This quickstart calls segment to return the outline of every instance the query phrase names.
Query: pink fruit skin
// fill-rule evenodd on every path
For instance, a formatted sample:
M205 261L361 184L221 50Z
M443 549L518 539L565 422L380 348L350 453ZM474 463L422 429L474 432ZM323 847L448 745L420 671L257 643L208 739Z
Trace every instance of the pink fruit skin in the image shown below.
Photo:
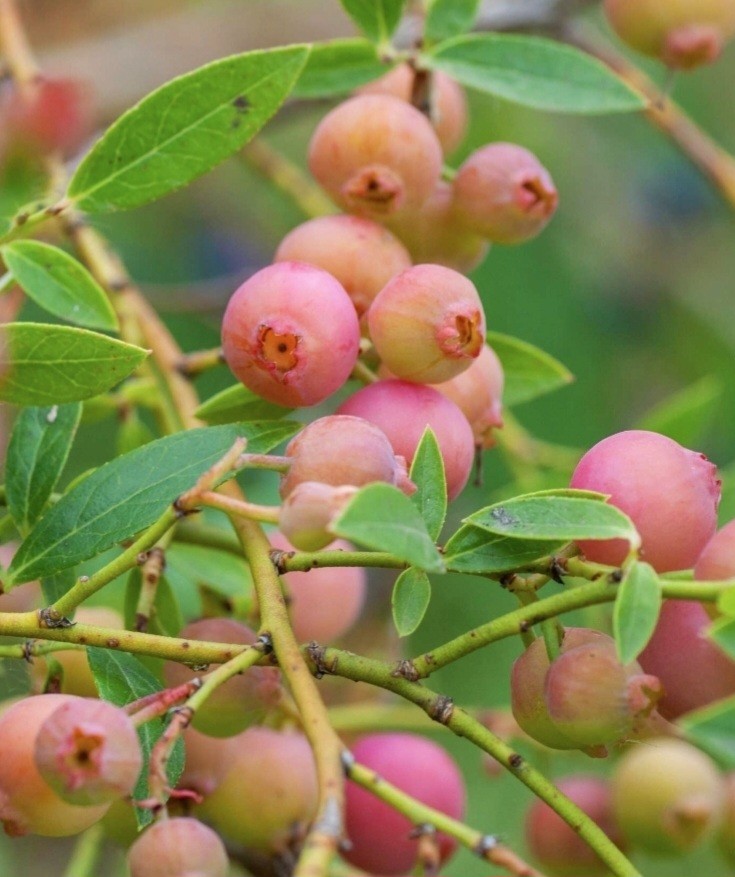
M466 795L463 779L455 763L442 747L418 735L403 733L384 733L364 736L351 749L357 762L375 771L383 778L427 805L458 819L463 819ZM346 790L346 833L353 847L342 855L350 864L378 875L395 875L409 873L415 864L417 855L417 840L408 837L414 827L408 818L398 813L366 790L348 782ZM456 846L456 841L445 836L438 835L442 861L446 860Z
M326 271L302 262L279 262L262 269L238 288L227 305L222 324L222 341L225 359L236 377L250 389L268 401L291 407L312 406L324 400L343 385L352 371L359 351L360 329L354 306L341 284Z
M735 577L735 520L732 520L721 528L709 541L705 546L694 567L694 579L702 581L716 581Z
M633 429L612 435L598 443L582 457L572 476L571 486L611 495L608 501L630 516L642 539L641 557L660 572L691 568L715 530L721 487L716 468L704 455L684 448L673 440L654 432ZM590 561L613 565L620 564L629 550L625 540L581 541L579 547Z
M436 435L444 462L449 498L455 499L467 483L474 459L474 438L468 422L458 407L432 387L398 380L388 380L370 384L351 396L339 406L338 413L362 417L379 426L388 437L396 454L404 457L410 463L426 426L429 425Z
M664 697L658 702L658 710L666 719L673 720L683 714L735 693L735 663L705 635L711 619L699 602L670 600L665 602L654 634L638 660L644 671L658 677L664 687Z

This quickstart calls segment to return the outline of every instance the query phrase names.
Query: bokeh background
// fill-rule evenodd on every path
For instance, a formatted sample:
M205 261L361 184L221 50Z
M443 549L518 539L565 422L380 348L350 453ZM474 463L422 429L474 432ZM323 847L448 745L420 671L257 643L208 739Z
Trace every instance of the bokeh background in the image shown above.
M562 199L556 218L539 238L521 247L495 247L473 277L484 299L489 328L527 339L560 359L577 376L573 385L515 410L515 417L536 436L581 450L614 431L655 421L656 410L682 391L689 390L690 415L679 420L676 437L705 452L722 467L725 485L723 521L735 516L735 212L676 148L641 116L582 118L542 114L471 93L471 135L450 163L489 140L513 140L535 151L553 175ZM336 0L226 0L29 0L21 6L45 70L84 79L93 87L100 129L155 86L206 61L251 48L353 34ZM98 224L120 250L132 274L162 313L186 350L217 345L220 318L227 299L241 281L268 262L281 236L303 218L294 204L241 160L232 160L186 190L131 213L104 217ZM493 583L459 576L436 578L430 611L417 633L399 646L388 635L390 576L374 577L367 636L358 632L346 641L353 648L379 648L415 654L515 606L512 598ZM532 796L510 776L489 776L472 746L447 734L437 734L461 762L469 783L469 822L523 850L522 820ZM735 150L735 46L715 66L675 80L674 97L726 149ZM509 669L521 643L508 639L436 674L431 684L466 706L507 705ZM471 510L535 485L533 472L512 470L498 450L486 454L483 486L470 485L452 510L448 528ZM303 168L308 136L329 103L290 103L265 130L264 139ZM16 875L61 874L69 842L0 839L1 872ZM83 425L66 479L110 458L120 424L104 420ZM711 849L674 861L633 858L647 877L684 877L696 872L718 877L733 873ZM578 755L550 755L528 748L522 751L555 777L572 771L605 772L610 765ZM451 877L487 877L493 869L461 852L444 871ZM203 398L233 382L223 367L197 381ZM612 40L594 6L584 14L585 25ZM112 851L102 874L124 874L121 856ZM249 491L264 501L274 497L273 483L264 480ZM605 625L608 609L596 609L581 621ZM3 685L16 685L16 669L4 668ZM666 76L653 64L642 65L661 83ZM550 478L561 486L569 474L559 471ZM39 316L28 306L24 317Z

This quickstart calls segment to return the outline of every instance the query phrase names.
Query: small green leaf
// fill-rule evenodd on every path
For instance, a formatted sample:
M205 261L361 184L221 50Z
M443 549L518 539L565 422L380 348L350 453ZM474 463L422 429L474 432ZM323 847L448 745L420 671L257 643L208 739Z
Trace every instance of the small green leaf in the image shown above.
M719 701L704 708L687 714L677 721L689 741L710 755L726 772L735 769L735 696Z
M696 446L719 410L724 388L722 382L715 375L709 375L668 397L639 420L636 428L658 432L671 438L686 447Z
M709 628L708 634L717 645L732 658L735 660L735 618L727 616L717 620Z
M392 593L391 601L393 618L396 629L400 637L408 636L418 628L427 610L431 595L431 585L428 577L424 571L412 567L403 571L396 580Z
M501 573L513 570L556 552L564 545L565 541L528 540L513 538L492 533L466 523L446 543L443 555L448 570L462 573L481 575Z
M438 551L418 511L409 498L398 489L388 484L377 482L361 489L349 502L329 528L335 535L376 550L389 552L398 558L422 570L437 572L444 572L444 566Z
M80 419L82 407L80 402L66 405L36 408L32 406L21 411L15 421L8 447L6 463L6 491L8 508L20 532L26 533L40 516L57 483L67 461Z
M201 404L195 413L196 417L212 425L259 420L274 420L289 414L292 410L276 404L266 401L241 384L236 384L216 394Z
M161 690L161 685L137 658L127 653L93 647L87 647L88 661L102 699L117 705L122 706ZM133 800L143 800L149 797L148 778L148 768L151 751L165 729L164 719L155 719L141 724L138 730L143 756L143 767L132 796ZM166 771L171 789L175 786L184 769L184 745L181 737L175 745L166 766ZM135 808L139 828L149 824L154 817L149 809Z
M63 596L76 582L77 577L76 572L76 567L71 567L57 574L41 579L41 587L45 603L50 606Z
M246 53L218 60L166 83L118 119L92 148L79 165L69 185L67 196L78 208L90 213L100 213L136 207L157 199L189 183L241 149L274 114L291 91L307 60L310 47L297 45Z
M374 43L363 38L335 40L314 44L309 58L293 92L293 96L301 98L320 98L347 93L385 73L389 68L379 57Z
M656 627L662 602L661 587L656 571L648 563L638 562L629 571L619 586L615 602L613 616L613 628L619 660L627 665L636 659L648 643Z
M443 459L436 437L431 428L427 426L415 453L410 470L410 477L417 486L417 490L410 498L419 511L429 533L434 540L438 539L445 519L447 508L447 489Z
M469 516L464 522L483 528L491 532L515 538L559 540L567 541L579 539L626 539L634 548L639 546L640 538L633 524L627 516L614 506L587 497L567 496L540 493L513 498L482 509Z
M550 355L531 344L514 337L496 332L487 332L487 341L501 361L505 379L503 402L509 407L528 401L553 391L573 382L574 377L568 369Z
M382 43L390 39L400 20L406 0L339 0L348 14L369 39L377 43Z
M487 33L462 36L443 42L421 58L427 66L443 71L463 84L518 104L546 111L586 114L601 114L644 110L647 104L644 97L625 83L611 70L601 62L584 52L556 41L535 36Z
M64 320L87 328L117 331L119 327L116 315L105 292L84 266L70 255L56 247L33 240L19 240L5 245L0 249L0 253L8 268L27 295L41 307Z
M477 13L479 5L479 0L430 0L426 17L424 29L424 37L428 45L463 34L472 29Z
M84 329L53 325L15 322L0 327L0 401L24 405L52 405L81 401L107 391L128 376L147 357L147 350Z
M133 536L154 523L171 503L229 450L237 438L245 437L252 453L265 453L298 430L299 424L284 422L264 422L227 425L190 430L159 439L100 467L64 495L43 517L18 549L9 571L9 583L17 584L41 576L48 576L92 557Z

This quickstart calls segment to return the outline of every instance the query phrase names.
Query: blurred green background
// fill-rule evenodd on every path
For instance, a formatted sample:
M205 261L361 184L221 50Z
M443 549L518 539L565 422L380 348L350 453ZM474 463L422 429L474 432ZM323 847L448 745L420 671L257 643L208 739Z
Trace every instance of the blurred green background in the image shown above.
M485 304L489 328L527 339L560 359L577 376L574 385L516 409L519 421L539 437L583 450L609 433L640 424L647 413L678 392L706 379L695 393L700 407L686 430L692 445L708 454L726 473L723 521L735 515L735 214L674 146L642 117L577 118L540 114L473 93L470 137L450 163L456 165L471 149L491 140L513 140L535 151L553 175L561 196L559 213L541 237L521 247L495 247L473 276ZM186 350L216 346L221 313L229 295L245 277L268 262L281 236L303 218L293 204L240 161L233 160L182 192L141 210L103 218L98 224L120 250L132 274L163 314ZM168 77L178 38L182 47L181 70L206 60L186 53L188 30L196 30L209 59L233 50L234 35L221 27L234 10L247 33L240 48L352 32L335 2L164 2L129 6L98 1L60 4L64 38L53 37L48 3L26 4L42 50L57 73L68 67L97 83L101 117L109 122L123 106ZM492 583L461 576L436 577L431 607L421 628L403 647L409 654L424 650L515 606L512 597ZM447 733L440 736L462 764L469 783L469 823L523 850L522 819L532 796L510 776L487 776L477 750ZM507 705L509 669L522 644L508 639L436 674L430 684L465 706ZM676 79L674 96L723 147L735 150L732 84L735 78L735 47L716 66ZM328 104L290 104L265 131L265 140L303 167L306 142ZM7 875L61 874L65 842L2 839L0 845ZM452 509L447 531L470 511L520 489L496 449L486 455L483 487L470 486ZM83 426L67 478L111 457L119 425L109 420ZM716 877L733 872L710 850L673 861L633 857L646 877L684 877L694 871ZM521 750L552 775L609 770L608 763L573 755ZM116 39L131 65L127 93L99 71ZM386 630L391 577L376 575L371 609L375 624ZM451 877L487 877L493 870L463 851L443 871ZM198 380L204 397L233 382L224 367ZM171 32L160 68L146 50L146 39ZM264 502L274 497L274 483L263 481L249 491ZM270 18L271 8L290 13L279 36ZM589 624L606 624L608 610L596 609L583 619ZM660 83L666 77L653 65L644 65ZM106 871L122 867L113 853ZM588 25L603 28L594 9ZM566 473L556 473L556 484L565 484ZM364 647L357 635L346 643Z

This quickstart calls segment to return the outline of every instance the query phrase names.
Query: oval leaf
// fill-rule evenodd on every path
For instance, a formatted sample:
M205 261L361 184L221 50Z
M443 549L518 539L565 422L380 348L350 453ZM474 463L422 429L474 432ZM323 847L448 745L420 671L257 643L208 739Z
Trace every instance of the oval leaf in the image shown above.
M402 572L398 577L393 588L391 600L393 618L396 629L400 637L408 636L416 630L422 621L428 607L431 595L431 584L425 572L412 567Z
M291 46L247 53L216 61L171 81L149 95L115 122L80 163L69 185L67 197L85 212L100 213L131 208L147 203L186 185L241 149L274 114L291 91L308 57L309 46Z
M435 540L439 538L447 510L447 490L443 459L436 437L431 428L427 426L414 455L409 475L418 488L411 498L423 519L430 536Z
M555 552L564 545L565 541L530 540L513 538L489 532L478 527L467 524L460 528L445 545L443 555L448 570L470 574L483 575L507 572L523 566Z
M284 416L294 410L266 401L241 384L236 384L216 394L201 404L195 413L196 417L210 424L221 424L259 420L267 420L276 419Z
M375 44L366 39L344 39L315 44L312 49L307 63L293 91L294 97L307 98L318 98L347 93L360 86L379 77L389 69L379 58Z
M636 659L648 643L657 624L662 601L661 586L656 572L649 564L640 562L634 564L619 586L616 598L613 615L613 628L619 660L624 664L628 664Z
M691 712L681 718L678 723L688 740L714 758L724 770L730 771L735 770L735 696L718 701L702 709Z
M8 268L28 296L47 311L69 322L90 328L112 331L118 331L118 321L109 299L102 288L83 265L67 253L56 247L33 240L20 240L4 245L0 251Z
M708 634L719 647L735 660L735 620L731 617L724 617L716 621L709 629Z
M27 408L21 411L15 421L8 448L6 463L6 489L8 508L21 533L27 532L40 516L59 479L67 460L81 416L81 403L74 404L41 408Z
M368 38L376 42L384 42L388 40L399 23L406 0L340 0L343 7L348 14Z
M395 487L384 483L375 483L362 488L350 501L328 529L336 535L375 550L389 552L398 558L423 570L438 572L445 571L442 559L418 511L409 498Z
M436 43L464 33L472 29L477 13L479 5L479 0L430 0L426 17L424 29L424 37L428 44Z
M643 110L647 104L645 98L626 84L604 64L582 51L549 39L522 35L488 33L463 36L442 43L423 58L425 65L445 72L463 84L519 104L542 110L570 113L599 114Z
M500 359L503 369L505 380L503 396L503 403L510 407L553 391L572 382L575 378L568 369L552 356L531 344L511 336L495 332L487 332L487 341Z
M52 405L80 401L107 391L128 376L147 357L147 350L80 328L31 323L11 323L0 327L0 400L23 405Z
M255 453L266 453L298 429L299 425L291 423L249 423L191 430L159 439L101 466L61 498L40 521L19 548L9 570L10 582L18 583L53 574L94 556L139 532L154 523L179 494L193 485L200 476L229 450L238 436L248 438L248 449Z

